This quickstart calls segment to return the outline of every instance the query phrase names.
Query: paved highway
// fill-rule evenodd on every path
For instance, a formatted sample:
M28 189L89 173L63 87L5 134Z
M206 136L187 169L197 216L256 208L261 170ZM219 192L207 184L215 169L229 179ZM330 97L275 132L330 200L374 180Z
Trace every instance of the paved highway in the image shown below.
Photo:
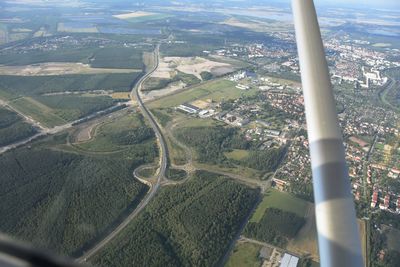
M5 102L0 100L0 105L5 106L17 113L21 116L26 119L27 122L37 127L39 132L34 135L22 140L20 140L2 147L0 147L0 154L4 153L8 151L27 144L35 140L40 137L44 136L58 133L73 127L77 123L81 122L85 120L90 120L103 113L116 107L117 106L113 106L107 109L89 115L83 118L67 123L63 125L56 126L52 128L46 128L40 125L40 123L36 121L15 109L13 108ZM109 113L105 113L104 115L109 115Z
M145 197L131 214L119 225L109 234L92 248L84 253L81 257L76 260L79 262L84 262L94 255L100 250L109 242L129 224L146 206L155 195L159 188L163 179L165 178L165 173L167 168L168 162L167 153L167 149L165 141L160 129L153 116L144 104L140 96L140 90L145 80L158 68L159 62L159 46L157 46L154 53L154 64L153 68L144 75L138 82L131 92L131 100L136 99L141 110L145 118L148 120L156 135L160 150L160 167L157 174L157 180L155 184L151 186L149 191Z
M145 75L140 79L136 86L131 92L130 96L132 100L136 99L141 110L145 118L148 120L156 135L157 139L160 149L160 166L157 178L157 183L155 184L160 184L161 180L165 178L165 174L167 167L168 163L168 159L167 155L168 153L166 143L163 135L159 126L156 121L154 117L144 104L144 103L140 95L140 90L144 81L158 68L159 62L159 45L157 45L154 54L154 65L152 69Z

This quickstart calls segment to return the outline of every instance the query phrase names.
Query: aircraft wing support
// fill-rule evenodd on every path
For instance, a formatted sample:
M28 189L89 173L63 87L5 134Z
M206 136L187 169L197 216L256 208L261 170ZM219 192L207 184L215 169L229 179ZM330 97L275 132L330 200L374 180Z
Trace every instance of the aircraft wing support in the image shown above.
M351 191L351 185L349 180L341 131L338 123L336 107L331 84L315 8L312 0L292 0L292 6L296 36L304 98L313 178L313 182L320 261L322 267L362 267L363 263L360 240L353 198Z

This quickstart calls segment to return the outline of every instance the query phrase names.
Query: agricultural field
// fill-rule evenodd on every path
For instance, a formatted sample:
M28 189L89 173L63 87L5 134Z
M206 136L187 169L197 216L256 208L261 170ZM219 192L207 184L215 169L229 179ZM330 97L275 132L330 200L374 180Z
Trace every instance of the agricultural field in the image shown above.
M114 15L114 17L123 20L133 23L142 23L155 20L160 20L168 18L173 17L173 15L167 14L148 12L140 11L136 11L136 12Z
M244 220L259 197L257 191L227 178L206 172L197 172L188 182L179 185L164 187L149 204L144 211L103 250L98 254L94 256L91 262L98 266L125 266L129 265L142 266L210 266L215 265L227 250L230 242L236 234Z
M22 117L12 111L5 108L0 108L0 146L4 146L12 143L32 136L37 133L37 129L31 125L23 121Z
M125 150L121 151L116 146L111 158L109 153L97 153L76 148L67 144L67 133L52 136L40 141L36 141L30 148L20 148L0 155L0 167L2 171L2 178L0 182L0 212L4 216L0 223L0 231L32 243L39 247L50 249L58 253L72 256L80 254L81 250L90 245L94 239L108 232L124 218L129 212L133 210L149 188L133 178L132 173L135 168L143 164L153 163L158 155L153 136L147 137L145 142L127 144L125 140L125 136L133 137L144 125L133 115L123 116L127 115L121 111L120 116L110 119L120 126L128 125L120 129L113 128L113 135L107 135L111 142L125 143ZM89 142L95 142L98 137L97 133Z
M260 267L262 263L261 259L259 257L259 252L262 247L263 246L251 243L243 242L238 242L235 246L231 255L228 261L225 266L226 267L241 267L245 266L254 267Z
M207 99L211 99L214 101L220 101L223 99L227 100L230 99L235 99L243 95L251 95L257 92L254 90L250 90L244 91L239 89L235 87L236 83L223 79L219 79L208 82L202 84L194 87L182 92L166 97L161 100L155 101L149 104L149 106L158 108L162 108L175 107L183 103L192 101L200 99L206 100Z

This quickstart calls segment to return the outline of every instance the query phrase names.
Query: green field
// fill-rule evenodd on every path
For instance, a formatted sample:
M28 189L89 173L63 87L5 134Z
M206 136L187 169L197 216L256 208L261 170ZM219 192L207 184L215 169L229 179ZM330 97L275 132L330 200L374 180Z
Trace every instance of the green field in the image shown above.
M0 146L4 146L12 143L29 137L37 133L37 130L31 125L23 121L22 117L21 117L16 113L12 111L5 108L0 108Z
M186 102L188 102L199 99L211 99L217 101L232 99L236 99L242 95L252 95L257 91L253 90L244 91L236 88L236 83L226 80L221 79L202 84L194 87L188 90L166 97L161 100L155 101L150 104L151 107L165 108L168 107L174 107Z
M220 126L224 125L224 123L211 119L193 118L189 118L182 123L181 124L182 127L188 127L186 128L193 127L205 127Z
M96 138L87 142L76 144L75 145L76 148L86 151L95 152L113 152L126 150L130 144L127 142L131 141L133 145L135 144L146 141L154 136L153 132L148 130L147 135L141 135L133 136L136 131L145 127L145 129L151 129L144 125L143 120L141 114L135 114L131 113L121 117L116 118L108 121L96 129Z
M47 127L53 127L59 125L65 124L67 121L62 118L56 114L55 110L52 109L29 97L23 97L11 102L10 104L19 111L26 115L31 117L35 120L40 122L43 125Z
M235 149L230 152L226 152L224 153L227 158L237 160L239 161L244 159L248 157L249 155L249 151L247 150L237 149Z
M250 243L237 243L228 261L225 266L226 267L244 267L242 266L251 267L260 267L262 263L261 259L259 257L259 252L262 247L262 246L256 244Z
M257 208L255 212L249 222L259 222L263 216L265 211L269 208L275 208L294 213L302 217L305 215L308 209L308 202L295 197L287 193L281 192L277 190L272 189L267 192L262 201Z
M307 213L306 222L304 225L292 240L291 239L286 248L289 250L299 254L308 254L314 260L319 260L316 224L314 206L310 204L308 215Z
M257 190L248 187L229 179L205 172L197 172L194 177L180 185L163 187L154 199L136 219L102 250L92 258L91 262L97 266L214 266L227 250L231 241L240 229L241 224L257 200L258 195Z

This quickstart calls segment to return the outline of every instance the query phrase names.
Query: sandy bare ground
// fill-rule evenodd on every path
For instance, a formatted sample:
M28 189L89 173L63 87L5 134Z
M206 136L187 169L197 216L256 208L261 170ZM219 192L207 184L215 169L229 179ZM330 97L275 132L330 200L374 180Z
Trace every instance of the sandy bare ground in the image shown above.
M163 78L172 78L172 76L177 70L187 74L191 74L195 76L201 80L200 73L204 71L210 72L217 75L222 75L229 72L231 72L234 70L230 64L210 60L200 57L165 57L159 62L159 67L152 77Z
M8 75L31 76L59 75L68 74L86 74L109 73L125 73L140 72L140 70L132 69L117 69L97 68L93 68L89 66L91 65L79 63L53 62L45 63L31 65L19 66L10 66L0 65L0 75Z
M139 11L135 12L127 13L116 15L113 16L119 19L128 19L142 17L154 15L157 13L146 12L142 11Z
M265 26L255 22L244 22L234 18L230 18L220 23L222 24L248 29L250 29L256 31L261 31L261 32L265 30Z
M158 78L170 79L175 71L174 67L172 66L171 66L170 62L166 62L165 60L160 60L159 62L159 66L155 72L151 75L151 77Z
M165 96L180 90L184 88L186 85L186 84L180 81L176 83L172 83L167 87L163 89L157 90L148 91L143 93L143 91L141 94L143 101L147 102L148 101Z
M259 20L255 17L254 18L250 20L242 21L236 18L231 17L222 22L219 23L221 24L228 25L241 28L248 29L258 32L268 32L280 30L286 31L290 29L290 27L286 22L278 20L276 21L267 22ZM268 18L268 15L264 17Z
M83 127L79 128L78 132L76 134L74 142L77 143L89 141L94 136L92 136L94 132L96 127L101 124L101 122L100 120L96 120L88 124Z

